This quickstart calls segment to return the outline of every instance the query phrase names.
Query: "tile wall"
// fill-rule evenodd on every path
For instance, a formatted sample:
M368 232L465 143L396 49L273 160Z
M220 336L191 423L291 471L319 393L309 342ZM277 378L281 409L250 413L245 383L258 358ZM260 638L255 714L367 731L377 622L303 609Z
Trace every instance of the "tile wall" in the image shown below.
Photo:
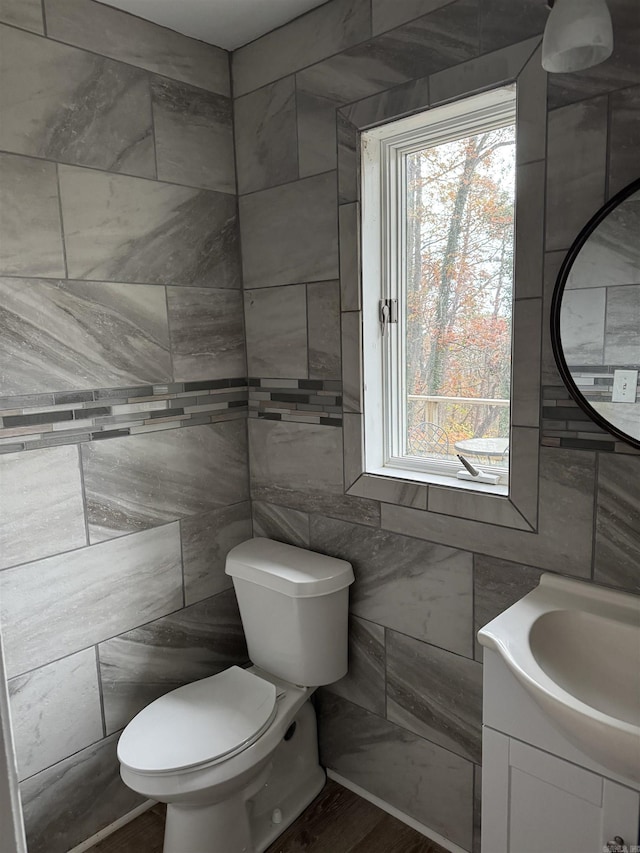
M380 500L345 496L341 430L327 423L290 414L305 405L301 391L309 379L337 382L345 365L341 400L347 421L361 411L361 391L350 383L350 367L358 358L358 275L339 246L357 235L359 211L356 169L336 169L355 155L357 139L349 117L372 116L383 98L386 112L413 109L419 97L437 99L441 71L458 65L461 90L481 86L470 59L541 35L548 11L536 0L334 0L235 52L232 58L249 375L261 381L250 390L249 448L254 532L352 560L357 577L351 593L351 660L349 677L319 694L321 756L327 766L467 850L478 850L481 743L482 655L474 631L537 584L542 570L558 571L624 589L640 591L640 456L575 414L555 367L548 330L550 300L560 263L579 230L604 201L639 174L637 152L640 141L640 25L635 0L610 0L616 48L611 60L587 72L553 77L548 86L547 169L529 169L530 191L546 202L547 241L530 247L530 267L545 268L543 325L534 324L529 370L540 373L542 440L537 534L425 512L410 490L380 489ZM336 279L341 279L342 349L338 346ZM317 359L317 340L333 355Z
M1 0L0 5L0 538L0 616L30 853L64 853L138 805L141 799L121 783L115 750L119 732L144 705L174 687L247 659L234 593L223 570L228 548L251 536L246 431L248 404L228 53L88 0Z

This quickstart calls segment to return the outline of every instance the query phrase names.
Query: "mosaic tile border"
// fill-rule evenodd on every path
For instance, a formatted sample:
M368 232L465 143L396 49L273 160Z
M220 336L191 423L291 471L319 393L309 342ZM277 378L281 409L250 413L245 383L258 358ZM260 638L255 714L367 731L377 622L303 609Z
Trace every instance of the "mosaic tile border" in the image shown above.
M620 453L640 456L640 451L607 432L591 420L573 399L566 388L558 386L543 386L542 409L542 423L541 444L545 446Z
M255 418L278 420L334 426L342 426L342 382L338 380L249 378L248 382L249 386L249 404L248 417Z
M246 377L165 384L19 396L0 398L0 454L58 445L100 440L147 432L190 426L246 417L248 409L248 386Z

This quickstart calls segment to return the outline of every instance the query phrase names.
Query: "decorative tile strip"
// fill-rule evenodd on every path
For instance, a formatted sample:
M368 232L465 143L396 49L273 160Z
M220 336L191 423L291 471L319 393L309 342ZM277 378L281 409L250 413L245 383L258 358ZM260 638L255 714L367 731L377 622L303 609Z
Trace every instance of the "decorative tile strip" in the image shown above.
M337 380L324 380L249 378L249 417L276 420L337 426L342 426L342 383Z
M543 391L541 444L545 446L590 450L638 455L640 451L609 433L593 422L572 398L566 388L555 386L544 386Z
M0 398L0 454L50 446L100 440L153 431L171 429L246 417L248 410L248 392L247 379L243 377L167 384L7 397Z

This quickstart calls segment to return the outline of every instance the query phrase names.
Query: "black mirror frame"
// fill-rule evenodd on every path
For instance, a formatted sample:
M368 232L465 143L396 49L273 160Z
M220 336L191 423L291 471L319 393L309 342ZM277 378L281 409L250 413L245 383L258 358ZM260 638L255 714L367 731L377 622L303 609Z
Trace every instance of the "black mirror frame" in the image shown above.
M596 411L583 396L573 379L564 356L560 334L560 312L565 286L574 261L592 233L618 205L635 192L640 191L640 177L615 194L585 225L570 248L561 266L555 285L551 307L551 339L554 356L562 379L577 404L593 421L605 430L634 447L640 449L640 441L617 428Z

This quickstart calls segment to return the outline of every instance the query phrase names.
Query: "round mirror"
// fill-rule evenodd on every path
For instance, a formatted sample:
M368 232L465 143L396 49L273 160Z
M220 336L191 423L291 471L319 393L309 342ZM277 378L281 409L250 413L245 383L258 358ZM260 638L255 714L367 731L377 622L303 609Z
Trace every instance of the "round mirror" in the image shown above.
M598 425L640 449L640 178L614 196L586 225L569 251L560 271L552 303L551 330L554 353L562 378L578 404Z

